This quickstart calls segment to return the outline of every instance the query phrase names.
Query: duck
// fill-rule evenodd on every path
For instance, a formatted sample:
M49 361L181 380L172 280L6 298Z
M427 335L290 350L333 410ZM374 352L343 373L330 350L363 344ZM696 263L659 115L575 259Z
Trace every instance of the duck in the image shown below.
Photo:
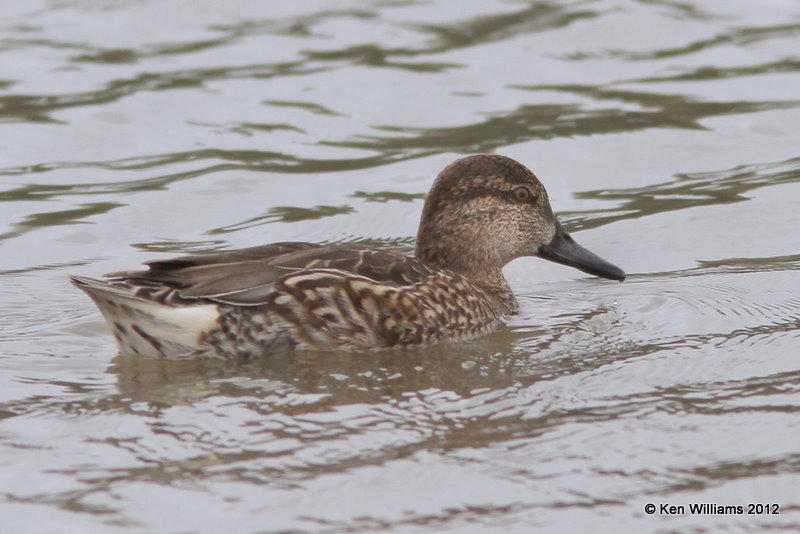
M521 163L503 155L479 154L459 158L439 172L424 203L413 257L397 251L350 245L325 245L302 242L283 242L223 252L189 255L145 262L147 269L109 273L102 280L73 275L70 281L92 299L116 337L120 353L160 358L233 357L251 358L292 350L368 351L391 348L422 348L441 343L462 343L491 333L518 310L518 303L501 269L518 257L533 256L570 266L588 274L622 282L626 276L623 270L579 245L563 228L552 210L546 190L534 173Z

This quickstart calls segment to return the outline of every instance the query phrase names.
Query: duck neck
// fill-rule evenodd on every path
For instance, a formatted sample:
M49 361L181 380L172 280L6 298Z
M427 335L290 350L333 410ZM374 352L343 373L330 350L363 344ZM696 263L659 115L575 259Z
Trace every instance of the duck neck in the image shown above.
M426 264L434 268L459 274L465 278L491 299L492 307L496 309L499 315L510 315L517 312L517 302L500 268L491 265L491 262L485 262L486 258L478 255L474 249L468 250L447 250L434 246L426 246L426 240L418 241L415 256ZM479 257L485 261L479 261Z
M498 271L500 279L490 285L486 285L476 281L474 282L487 294L491 297L492 303L499 315L513 315L517 313L518 309L518 303L505 278L502 273Z

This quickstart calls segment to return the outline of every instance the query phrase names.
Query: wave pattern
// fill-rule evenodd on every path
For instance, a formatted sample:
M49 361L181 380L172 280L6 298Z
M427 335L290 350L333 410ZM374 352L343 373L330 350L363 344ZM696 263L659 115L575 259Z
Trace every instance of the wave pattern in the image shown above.
M57 524L74 531L280 531L284 532L467 531L798 531L798 484L800 269L795 216L800 195L798 14L792 2L693 4L670 0L493 2L403 1L269 3L239 0L224 7L214 2L76 2L8 0L0 8L0 477L0 508L8 531L39 531ZM469 345L371 354L299 353L241 362L170 362L114 357L114 345L89 302L66 285L66 272L100 273L125 268L160 253L214 250L286 240L359 243L412 251L420 207L435 173L459 154L501 151L530 165L542 178L565 225L583 243L627 269L625 284L605 283L532 260L519 260L506 269L522 309L503 329ZM647 516L645 503L692 504L780 503L780 516Z

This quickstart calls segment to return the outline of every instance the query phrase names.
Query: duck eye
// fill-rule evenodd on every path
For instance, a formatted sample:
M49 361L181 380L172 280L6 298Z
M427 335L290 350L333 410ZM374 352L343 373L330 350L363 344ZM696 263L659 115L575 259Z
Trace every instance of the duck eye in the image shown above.
M512 193L515 200L519 202L524 203L530 202L533 198L533 195L527 187L518 187Z

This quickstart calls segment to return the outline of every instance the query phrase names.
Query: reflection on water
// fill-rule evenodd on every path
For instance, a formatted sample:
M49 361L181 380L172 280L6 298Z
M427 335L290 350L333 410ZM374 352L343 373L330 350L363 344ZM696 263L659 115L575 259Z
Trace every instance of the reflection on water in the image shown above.
M302 208L287 206L277 206L269 209L269 212L265 215L253 218L234 225L230 225L226 227L209 230L209 234L224 234L268 223L282 222L287 223L308 220L315 220L338 215L351 213L355 210L349 206L316 206L313 208Z
M240 0L222 10L216 2L128 4L13 0L0 5L0 259L0 509L9 532L74 531L476 531L797 531L800 527L797 498L798 473L800 285L795 213L800 198L798 8L789 2L691 4L667 0L563 2L344 2L264 3ZM472 344L367 354L298 352L256 361L161 361L114 356L115 344L91 303L66 283L66 273L95 274L132 267L156 254L210 251L287 240L364 244L412 251L423 198L437 172L461 153L501 151L530 165L548 188L554 207L581 242L631 273L625 284L609 284L533 259L516 261L506 270L521 311L501 330ZM780 516L647 516L647 503L781 504Z
M570 222L570 230L588 229L620 220L648 216L664 212L707 206L748 201L747 193L763 187L768 187L800 181L800 158L794 158L783 162L748 165L741 165L729 170L701 173L676 174L673 181L667 183L616 191L604 190L582 192L577 194L578 198L602 200L611 199L618 201L618 207L613 210L598 210L594 213L585 211L576 215ZM562 213L568 217L569 213Z
M583 60L602 57L610 57L620 59L637 61L648 60L657 60L701 52L706 49L724 46L746 46L756 44L761 41L777 39L779 40L795 38L800 32L800 24L794 23L752 27L741 27L725 31L710 38L697 40L681 46L671 47L645 52L631 52L623 50L606 50L598 52L573 54L569 59Z

